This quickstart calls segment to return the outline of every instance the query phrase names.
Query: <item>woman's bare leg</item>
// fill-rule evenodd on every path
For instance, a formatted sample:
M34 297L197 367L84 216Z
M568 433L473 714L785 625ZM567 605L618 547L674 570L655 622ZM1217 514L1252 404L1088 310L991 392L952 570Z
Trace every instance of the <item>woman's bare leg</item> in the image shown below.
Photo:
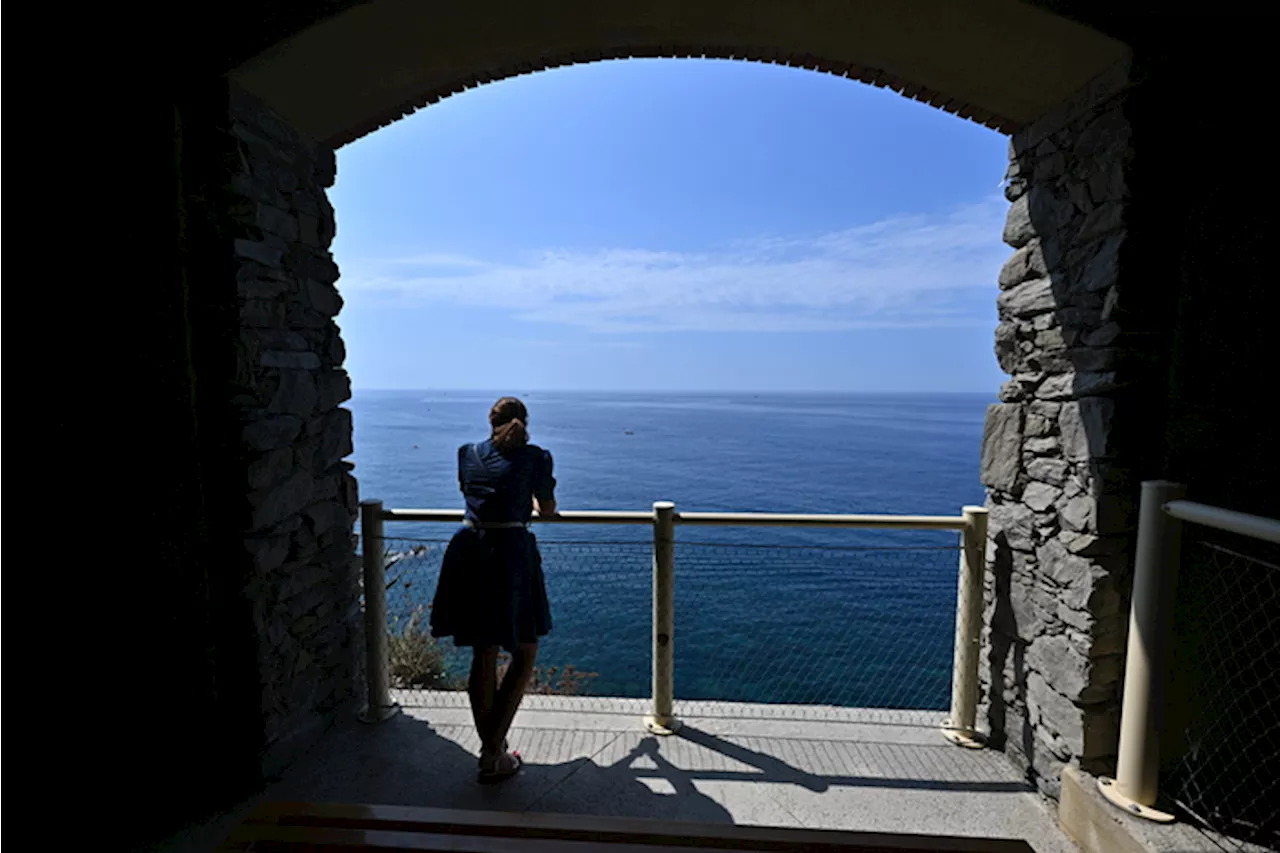
M497 667L498 647L478 647L473 650L473 660L468 685L468 690L474 721L482 746L487 743L497 695Z
M502 749L508 732L520 703L532 677L538 644L534 642L520 644L513 655L493 703L492 715L489 719L488 738L482 741L482 749L490 754L499 753Z

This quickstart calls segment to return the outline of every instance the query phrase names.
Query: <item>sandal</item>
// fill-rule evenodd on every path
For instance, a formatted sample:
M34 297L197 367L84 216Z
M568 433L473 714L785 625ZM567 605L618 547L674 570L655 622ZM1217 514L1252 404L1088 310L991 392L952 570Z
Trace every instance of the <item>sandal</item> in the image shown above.
M481 755L477 781L481 784L496 784L517 775L522 768L523 762L519 753L514 751L500 753L491 758ZM502 757L510 758L510 765L505 768L500 766Z
M504 738L501 749L503 753L513 752L510 748L508 740ZM485 758L482 747L481 755L478 759L479 766L484 767ZM518 758L520 753L515 753Z

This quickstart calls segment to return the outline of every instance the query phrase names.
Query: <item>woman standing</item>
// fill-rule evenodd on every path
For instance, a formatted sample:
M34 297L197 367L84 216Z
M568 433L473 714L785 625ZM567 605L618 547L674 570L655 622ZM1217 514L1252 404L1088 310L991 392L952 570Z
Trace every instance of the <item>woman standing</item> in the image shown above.
M515 775L522 765L519 754L507 750L506 735L533 673L539 638L550 632L551 618L537 542L528 525L535 509L542 516L556 514L552 457L548 452L528 442L527 409L519 399L504 396L489 412L490 439L458 448L459 483L466 502L464 526L453 536L446 550L431 613L432 634L436 637L453 636L456 646L474 648L468 690L475 723L481 742L478 782L496 783ZM500 685L497 676L498 649L505 649L513 657Z

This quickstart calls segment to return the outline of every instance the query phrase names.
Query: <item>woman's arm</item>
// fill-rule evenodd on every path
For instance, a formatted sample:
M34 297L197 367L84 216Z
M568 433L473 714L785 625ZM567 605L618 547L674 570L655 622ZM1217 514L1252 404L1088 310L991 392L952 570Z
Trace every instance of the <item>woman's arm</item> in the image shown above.
M537 471L533 499L534 508L540 516L554 516L558 510L554 492L556 483L553 472L553 461L549 452L542 450Z

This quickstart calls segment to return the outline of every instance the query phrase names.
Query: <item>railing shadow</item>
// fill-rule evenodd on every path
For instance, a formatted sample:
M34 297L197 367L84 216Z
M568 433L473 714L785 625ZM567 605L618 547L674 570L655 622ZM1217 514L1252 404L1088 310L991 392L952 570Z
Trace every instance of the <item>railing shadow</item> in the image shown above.
M273 799L470 808L507 811L544 810L735 823L733 816L716 798L699 789L696 782L762 782L794 786L817 794L843 787L959 792L1022 793L1033 789L1026 782L1003 779L959 778L976 772L947 747L908 746L886 752L887 744L863 744L873 751L862 758L883 761L886 775L824 774L809 772L783 759L686 724L675 738L640 737L623 756L610 763L597 763L608 751L597 746L576 757L544 763L529 755L522 775L500 786L485 787L475 784L476 756L453 737L437 731L426 721L404 714L377 726L347 726L330 732L315 751L296 765L268 795ZM682 741L751 769L725 769L696 765L714 763L669 749ZM665 780L665 792L653 788L654 779ZM607 740L629 737L622 733L610 732ZM786 749L787 739L778 739L779 749Z
M830 779L812 774L788 764L780 759L751 749L685 724L679 732L679 736L685 740L760 770L764 780L774 782L795 784L815 792L826 791L831 783ZM755 774L715 771L715 778L756 778ZM707 778L704 771L699 773L699 778Z
M731 813L712 797L698 790L694 783L695 775L674 765L662 754L656 737L650 736L640 740L630 751L618 761L601 769L606 777L613 777L625 784L621 791L613 790L629 800L624 810L631 816L649 816L656 811L669 812L672 798L678 798L677 806L681 818L709 822L736 823ZM663 779L671 786L672 794L657 793L641 780L655 777ZM633 767L633 763L643 756L655 764L653 769ZM626 782L634 782L641 791L637 790Z
M699 782L739 782L790 785L818 794L844 787L895 789L949 792L1023 793L1034 789L1026 782L991 779L926 778L932 773L953 776L975 772L962 756L973 754L946 746L900 745L896 756L885 743L840 742L873 751L867 757L884 762L887 771L912 777L813 773L780 758L686 724L674 738L639 737L619 759L603 764L600 757L610 753L610 744L625 743L635 736L617 729L604 731L594 747L579 741L576 757L544 763L529 755L523 773L503 785L486 787L475 784L476 754L458 741L458 725L439 731L427 721L405 712L373 727L351 723L332 728L313 749L264 790L236 810L173 838L155 849L167 853L191 853L212 848L253 805L264 800L420 806L514 812L533 811L733 823L739 822L714 793L699 789ZM695 766L706 762L710 752L750 769L723 769ZM542 733L581 735L584 731L569 729L541 729ZM705 752L700 756L678 748L682 742ZM664 780L667 791L655 790L654 780ZM780 750L797 739L778 738ZM696 765L681 768L676 762Z
M681 738L757 769L759 773L736 771L704 770L682 771L694 779L709 780L759 781L794 784L814 792L823 792L834 786L845 787L874 787L896 789L1008 793L1023 793L1034 789L1024 781L908 778L890 778L875 776L814 774L791 765L777 757L757 751L685 724L678 733Z
M1001 750L1011 747L1028 761L1035 755L1035 733L1026 710L1026 640L1020 636L1018 619L1012 604L1013 557L1004 531L997 531L992 538L997 547L988 568L993 580L993 595L987 656L987 668L990 681L987 687L987 717L990 730L989 748ZM1029 765L1025 770L1029 783L1037 774ZM1014 700L1012 708L1009 701L1011 695Z

